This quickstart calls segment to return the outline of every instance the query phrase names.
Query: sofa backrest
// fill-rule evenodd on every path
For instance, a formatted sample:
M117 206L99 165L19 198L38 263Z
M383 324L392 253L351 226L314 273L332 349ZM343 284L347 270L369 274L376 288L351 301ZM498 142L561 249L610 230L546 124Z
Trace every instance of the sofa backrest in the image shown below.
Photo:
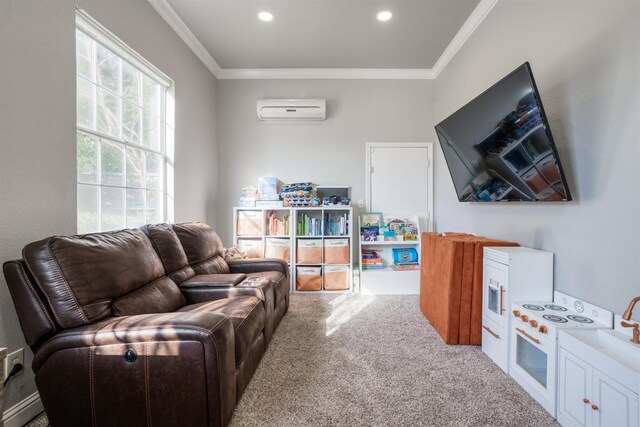
M196 274L225 274L230 272L229 267L223 257L223 245L220 239L210 226L204 223L196 222L175 224L174 223L173 228L179 239L186 254L189 263Z
M183 306L185 301L176 284L164 275L163 265L146 235L141 230L122 230L111 232L62 237L54 236L27 245L23 251L24 260L36 282L47 298L56 321L62 328L69 328L91 323L110 316L156 313L173 311Z
M186 254L177 235L170 224L150 224L139 227L149 238L153 246L160 258L164 267L165 273L170 279L179 284L195 276L195 272L189 264Z

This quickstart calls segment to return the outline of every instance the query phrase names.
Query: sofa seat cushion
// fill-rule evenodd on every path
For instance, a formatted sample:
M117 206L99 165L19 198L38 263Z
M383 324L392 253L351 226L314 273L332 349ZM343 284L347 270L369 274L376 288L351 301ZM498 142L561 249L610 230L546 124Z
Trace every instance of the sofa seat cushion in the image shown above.
M192 278L181 283L179 288L217 287L232 287L237 285L247 278L245 274L204 274L202 275L197 275Z
M236 366L240 365L247 356L254 342L263 331L265 323L265 310L260 298L253 296L239 296L214 301L188 305L181 308L178 312L188 312L193 313L212 312L221 313L227 316L231 321L234 327L235 343Z
M258 279L264 279L269 280L272 284L274 288L275 298L276 303L282 301L289 292L289 282L283 273L275 271L264 271L262 272L247 273L247 281Z

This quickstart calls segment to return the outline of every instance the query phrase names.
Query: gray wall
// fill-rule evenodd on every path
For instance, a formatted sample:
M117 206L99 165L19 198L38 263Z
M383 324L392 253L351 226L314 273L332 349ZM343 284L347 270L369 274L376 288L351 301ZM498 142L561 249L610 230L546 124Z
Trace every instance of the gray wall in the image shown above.
M28 243L52 234L74 234L76 229L75 63L75 1L1 0L0 17L0 262L20 257L21 248ZM215 139L215 114L216 80L145 0L125 1L89 0L79 2L90 14L173 79L176 85L176 221L201 220L215 223L216 172L217 150ZM9 352L24 346L27 367L31 365L31 352L26 346L3 276L0 274L0 347L7 347ZM28 367L25 373L6 385L5 410L36 390L31 371Z
M55 2L42 2L18 0L3 0L0 11L0 117L0 263L20 257L21 249L25 244L55 233L72 235L76 230L75 59L74 2L70 0ZM26 367L31 365L31 352L26 345L4 279L0 274L0 347L7 347L8 353L24 346ZM23 374L10 381L5 390L5 409L36 391L31 371L28 367Z
M526 203L514 205L459 204L439 146L436 151L435 174L435 217L438 231L450 230L465 231L511 240L555 253L555 284L557 289L621 313L631 298L639 294L640 284L636 267L640 257L640 190L639 145L640 125L640 85L638 81L640 66L640 1L550 0L501 0L435 82L434 117L436 124L525 61L530 61L575 202L567 203Z
M353 80L221 80L218 84L218 130L220 149L220 196L217 229L226 246L232 243L232 207L237 205L241 187L250 184L256 185L259 176L274 175L286 183L308 181L321 185L348 185L352 187L352 200L365 199L365 142L433 142L432 97L433 81ZM325 98L327 102L327 120L316 122L263 122L256 118L256 100L264 98Z

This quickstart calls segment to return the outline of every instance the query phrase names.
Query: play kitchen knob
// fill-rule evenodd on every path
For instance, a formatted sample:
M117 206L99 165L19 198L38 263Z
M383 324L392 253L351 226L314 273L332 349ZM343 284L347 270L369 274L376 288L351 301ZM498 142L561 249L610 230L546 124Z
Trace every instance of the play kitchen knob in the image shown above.
M535 320L530 320L529 323L532 328L537 328L538 324L539 323Z
M512 312L515 317L520 317L520 312L517 310L513 310L513 312Z
M540 333L546 334L548 332L548 328L546 326L542 325L543 326L540 326L538 330L539 330Z
M584 397L583 402L586 404L590 403L589 399L585 398Z
M521 318L522 321L526 323L526 322L530 321L529 320L528 316L523 314L520 318Z

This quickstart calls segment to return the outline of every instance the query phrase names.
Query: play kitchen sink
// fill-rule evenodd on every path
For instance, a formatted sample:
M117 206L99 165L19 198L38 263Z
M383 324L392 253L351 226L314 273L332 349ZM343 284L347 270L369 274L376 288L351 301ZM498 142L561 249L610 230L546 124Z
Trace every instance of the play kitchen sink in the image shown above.
M632 342L633 328L625 326L636 322L622 320L621 316L615 315L615 329L581 330L561 330L559 337L559 347L558 421L564 426L623 426L636 427L640 426L640 411L638 403L638 395L640 391L640 344Z

